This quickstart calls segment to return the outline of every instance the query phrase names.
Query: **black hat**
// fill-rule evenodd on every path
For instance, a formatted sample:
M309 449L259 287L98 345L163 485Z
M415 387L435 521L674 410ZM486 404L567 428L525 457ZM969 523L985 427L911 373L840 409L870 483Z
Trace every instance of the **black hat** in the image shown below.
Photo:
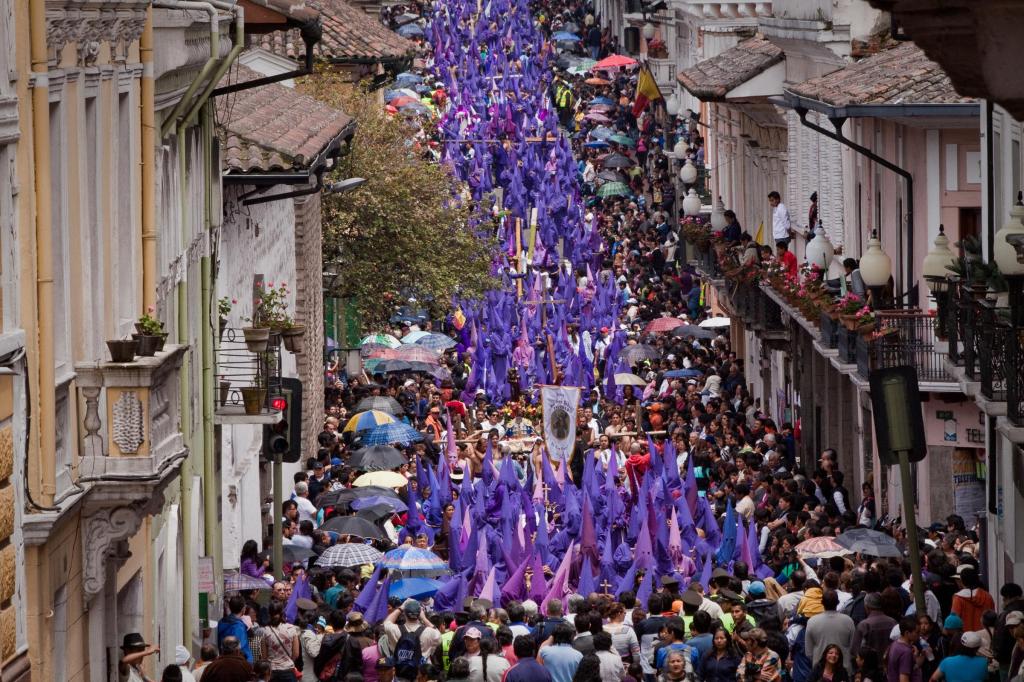
M137 632L127 633L123 638L122 649L146 648L148 645L141 634Z
M660 581L662 586L668 587L674 585L679 585L678 579L673 575L669 574L661 577Z
M719 594L722 599L729 602L738 603L742 604L744 600L740 595L728 589L719 590Z
M712 580L716 580L720 578L730 578L732 577L730 573L724 569L720 567L715 568L711 576Z
M694 607L698 607L703 603L703 599L700 594L693 590L686 590L681 594L681 599L684 605Z

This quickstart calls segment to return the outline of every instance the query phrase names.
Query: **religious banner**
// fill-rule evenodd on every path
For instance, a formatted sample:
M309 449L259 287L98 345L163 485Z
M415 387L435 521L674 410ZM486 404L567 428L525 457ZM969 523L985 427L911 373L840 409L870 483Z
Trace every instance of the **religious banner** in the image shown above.
M541 388L542 396L544 434L549 456L556 461L568 461L574 447L576 432L576 411L579 404L580 392L579 387L563 386L545 386Z

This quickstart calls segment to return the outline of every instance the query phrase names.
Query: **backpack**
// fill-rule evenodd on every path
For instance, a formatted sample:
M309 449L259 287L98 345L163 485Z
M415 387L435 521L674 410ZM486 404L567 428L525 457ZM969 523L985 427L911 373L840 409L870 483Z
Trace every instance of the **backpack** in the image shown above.
M324 638L320 651L313 661L313 670L320 682L330 682L336 679L341 671L344 646L348 638L346 633L338 633Z
M395 646L393 655L396 677L404 679L416 679L422 660L422 654L420 636L426 626L422 625L414 631L408 631L404 625L399 625L400 636Z

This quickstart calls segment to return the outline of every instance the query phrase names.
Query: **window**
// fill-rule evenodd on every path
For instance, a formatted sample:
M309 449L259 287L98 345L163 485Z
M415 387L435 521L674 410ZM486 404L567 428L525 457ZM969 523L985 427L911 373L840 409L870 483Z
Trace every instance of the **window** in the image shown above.
M84 294L89 302L86 311L96 323L86 326L90 331L87 350L91 357L102 357L104 339L110 337L103 293L104 289L103 280L105 271L102 227L99 218L101 163L99 146L98 105L96 95L84 98L84 138L83 179L84 183L83 200L83 250L93 266L86 268L84 274L90 281Z
M114 227L116 238L116 266L114 270L117 287L113 293L116 301L116 323L119 336L130 333L135 319L139 313L140 305L137 301L138 285L136 281L137 244L140 232L136 224L134 207L137 166L134 119L132 112L130 92L118 93L117 102L117 127L118 133L117 156L117 186L115 190L116 221Z
M1012 190L1015 195L1023 189L1021 183L1021 145L1019 139L1013 139L1011 145L1011 150L1012 154L1011 161L1011 176L1013 185ZM1016 200L1014 196L1014 201Z

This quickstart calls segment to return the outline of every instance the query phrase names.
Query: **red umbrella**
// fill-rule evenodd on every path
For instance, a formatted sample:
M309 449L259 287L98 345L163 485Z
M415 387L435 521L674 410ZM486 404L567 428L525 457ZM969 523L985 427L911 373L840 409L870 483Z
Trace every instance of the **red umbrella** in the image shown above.
M670 331L687 323L682 320L672 317L661 317L653 320L645 327L645 333L661 333Z
M366 357L366 359L398 359L397 351L389 348L382 348L371 351Z
M392 107L400 108L405 105L414 102L418 102L418 100L412 97L406 96L401 96L396 98L389 103Z
M437 365L439 361L438 353L425 347L409 344L401 347L395 351L395 358L409 362L422 362Z
M626 56L614 54L599 61L591 68L602 70L606 69L619 68L630 66L637 64L636 60Z

